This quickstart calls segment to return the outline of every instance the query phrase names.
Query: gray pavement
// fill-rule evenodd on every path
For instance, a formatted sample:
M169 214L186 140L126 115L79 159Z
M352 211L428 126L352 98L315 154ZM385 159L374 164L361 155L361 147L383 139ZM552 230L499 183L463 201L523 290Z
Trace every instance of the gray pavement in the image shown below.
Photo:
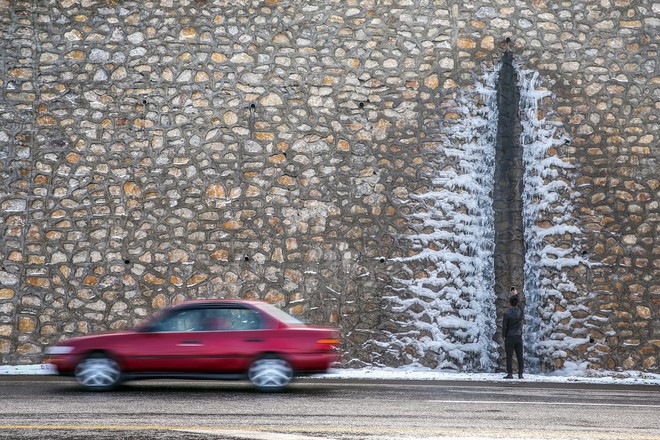
M5 439L202 439L262 439L285 440L339 439L595 439L660 440L660 386L635 386L578 384L548 384L517 382L366 381L352 380L299 380L283 394L260 394L244 382L149 381L128 383L110 394L81 391L72 380L49 376L0 376L0 438Z

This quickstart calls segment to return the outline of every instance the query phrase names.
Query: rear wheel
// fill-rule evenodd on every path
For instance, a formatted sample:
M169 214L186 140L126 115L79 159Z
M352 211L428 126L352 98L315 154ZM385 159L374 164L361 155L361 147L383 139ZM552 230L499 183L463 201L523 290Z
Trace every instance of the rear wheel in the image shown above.
M101 391L110 390L119 384L121 379L121 370L118 363L113 359L105 354L101 353L94 353L83 360L76 366L75 373L75 377L79 384L88 390Z
M253 362L250 367L248 373L249 380L256 388L263 392L274 392L281 391L289 385L293 378L293 370L290 364L285 360L276 356L272 355L260 358Z

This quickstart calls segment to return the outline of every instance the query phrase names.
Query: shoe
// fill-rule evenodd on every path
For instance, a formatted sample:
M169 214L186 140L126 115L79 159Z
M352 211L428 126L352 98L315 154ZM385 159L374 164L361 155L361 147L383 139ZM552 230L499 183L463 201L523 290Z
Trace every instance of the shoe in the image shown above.
M524 379L523 375L518 375L518 379Z
M505 379L513 379L513 376L512 375L508 375L503 378Z

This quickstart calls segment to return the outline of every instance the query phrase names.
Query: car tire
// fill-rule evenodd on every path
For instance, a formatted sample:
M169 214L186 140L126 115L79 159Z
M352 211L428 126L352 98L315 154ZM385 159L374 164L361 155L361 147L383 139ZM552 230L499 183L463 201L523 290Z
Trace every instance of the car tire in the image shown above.
M88 390L97 391L106 391L114 388L121 383L121 370L119 365L114 359L103 353L93 353L84 359L76 366L74 374L76 379L81 386Z
M281 391L289 385L293 378L293 370L289 362L275 355L267 355L255 360L250 366L248 372L248 377L251 383L261 392L276 392Z

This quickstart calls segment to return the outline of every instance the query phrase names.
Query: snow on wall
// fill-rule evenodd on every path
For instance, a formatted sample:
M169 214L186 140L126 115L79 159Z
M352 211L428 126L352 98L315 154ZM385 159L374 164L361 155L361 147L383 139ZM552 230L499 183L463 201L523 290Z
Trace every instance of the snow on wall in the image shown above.
M498 349L493 341L496 325L494 285L494 233L492 195L495 160L495 141L497 122L496 93L495 84L498 69L484 75L482 85L458 98L456 113L460 115L455 124L442 127L447 140L437 153L435 161L437 172L432 179L432 186L428 192L414 196L411 202L419 207L410 219L419 233L404 236L416 254L398 260L406 266L408 277L398 280L397 295L387 297L392 311L405 318L396 324L406 330L388 333L389 341L379 343L382 347L399 352L407 364L468 371L491 371L494 367Z
M524 274L525 274L526 323L524 339L528 362L533 370L563 367L563 359L570 357L568 351L589 342L588 328L585 324L590 318L589 309L579 304L577 287L567 275L570 269L584 262L574 244L579 240L580 230L573 222L571 198L573 197L571 174L574 166L549 153L570 140L561 133L560 125L539 117L539 100L552 95L539 87L539 73L529 70L522 70L516 65L519 75L521 122L522 126L521 139L525 172L523 179L523 215L526 250Z

